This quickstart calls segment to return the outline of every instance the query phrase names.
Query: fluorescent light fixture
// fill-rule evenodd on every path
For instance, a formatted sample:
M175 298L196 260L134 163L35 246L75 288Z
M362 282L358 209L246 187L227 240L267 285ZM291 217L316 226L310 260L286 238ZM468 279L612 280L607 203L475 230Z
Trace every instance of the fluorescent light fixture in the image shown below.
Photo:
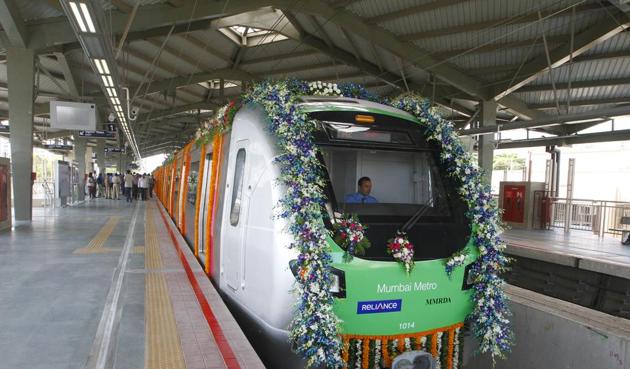
M116 97L117 97L117 91L113 88L111 88L112 94L111 92L111 96Z
M105 74L102 66L101 63L100 59L93 59L96 66L98 70L99 74Z
M101 76L104 84L107 87L113 87L113 84L110 84L110 83L106 77L107 76Z
M93 21L92 20L86 4L84 3L80 3L80 5L83 15L85 18L88 28L91 33L96 33L96 32Z
M110 70L108 66L107 61L105 59L101 59L102 67L103 65L104 74L110 74Z
M77 6L75 2L69 2L69 4L77 22L82 33L83 32L87 32L87 29L81 17L81 15Z
M107 78L109 82L109 86L112 87L114 87L114 85L112 77L108 75Z

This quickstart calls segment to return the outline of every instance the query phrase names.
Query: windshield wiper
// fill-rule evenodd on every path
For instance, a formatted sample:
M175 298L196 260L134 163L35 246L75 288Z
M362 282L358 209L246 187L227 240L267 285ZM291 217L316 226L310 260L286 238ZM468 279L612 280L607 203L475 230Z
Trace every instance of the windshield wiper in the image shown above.
M419 220L426 213L431 209L433 208L434 202L432 197L428 204L424 205L421 205L420 209L417 210L403 225L400 229L402 232L406 232L414 226Z

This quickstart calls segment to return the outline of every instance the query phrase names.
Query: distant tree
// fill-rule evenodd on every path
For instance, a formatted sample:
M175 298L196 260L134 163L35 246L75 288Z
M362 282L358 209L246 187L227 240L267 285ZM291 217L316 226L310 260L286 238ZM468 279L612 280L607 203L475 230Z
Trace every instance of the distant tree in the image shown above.
M520 170L525 168L525 159L518 157L518 155L514 153L508 153L504 154L494 155L493 166L493 170Z

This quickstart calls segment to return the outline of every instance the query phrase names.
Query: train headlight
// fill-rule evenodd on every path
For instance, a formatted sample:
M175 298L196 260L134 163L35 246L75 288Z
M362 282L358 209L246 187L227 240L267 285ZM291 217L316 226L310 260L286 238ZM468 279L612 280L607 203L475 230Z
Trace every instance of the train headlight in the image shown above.
M474 263L469 263L465 268L463 281L462 290L466 290L471 289L474 283L474 276L472 271L472 267Z
M332 282L331 286L330 291L334 297L341 298L346 298L345 271L331 267L331 274Z
M331 267L331 275L332 281L330 291L334 297L341 298L345 298L346 296L345 276L345 272L341 270ZM298 273L298 269L297 260L294 259L289 261L289 267L293 275L297 280Z

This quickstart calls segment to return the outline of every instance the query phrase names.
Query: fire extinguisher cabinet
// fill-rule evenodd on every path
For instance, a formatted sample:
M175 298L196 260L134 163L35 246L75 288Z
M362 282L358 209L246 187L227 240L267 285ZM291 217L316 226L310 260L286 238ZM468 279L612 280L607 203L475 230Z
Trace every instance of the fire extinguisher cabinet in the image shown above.
M502 219L507 225L513 228L532 229L534 225L533 213L534 205L534 191L544 191L545 186L545 182L500 182L499 207L503 210Z
M11 229L11 221L12 217L11 212L11 190L10 186L11 182L10 171L10 160L5 158L0 158L0 232Z

